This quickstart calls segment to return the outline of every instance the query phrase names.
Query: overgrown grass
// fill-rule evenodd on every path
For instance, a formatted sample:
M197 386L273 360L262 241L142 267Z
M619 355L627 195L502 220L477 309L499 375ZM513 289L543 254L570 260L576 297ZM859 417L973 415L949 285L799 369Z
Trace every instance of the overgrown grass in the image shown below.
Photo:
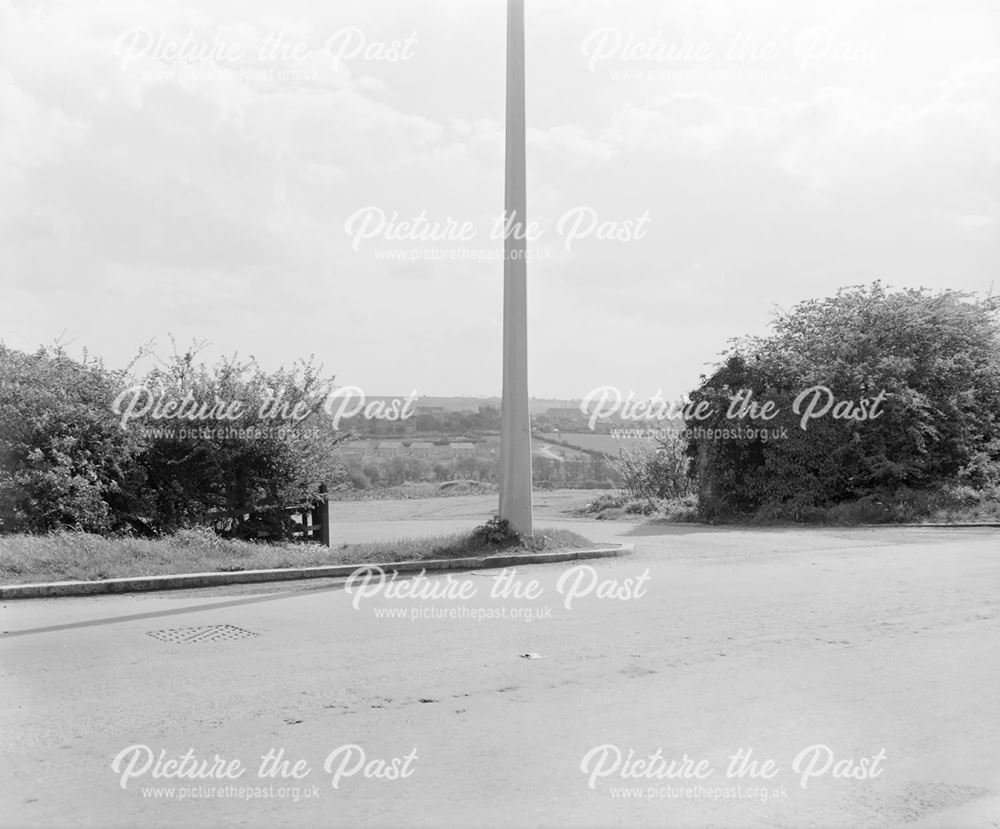
M959 485L947 485L923 490L903 488L893 492L872 493L861 498L823 508L813 507L793 516L792 511L787 509L763 510L756 518L761 522L794 520L805 523L845 525L912 523L987 523L1000 521L1000 493L992 489L981 490Z
M693 495L675 499L634 498L622 492L603 494L579 509L576 514L600 520L639 520L643 518L681 523L695 522L749 525L783 525L794 524L848 526L882 524L927 523L1000 523L1000 489L980 489L959 485L946 485L922 490L905 488L892 492L873 493L858 499L825 507L793 503L769 504L750 514L733 513L708 521L699 517L697 496Z
M621 492L602 494L579 510L579 514L599 520L635 520L645 517L657 520L664 520L681 523L697 521L697 499L694 494L675 499L635 498Z
M994 488L978 489L963 485L946 484L924 489L901 488L897 490L873 492L856 499L825 506L821 506L793 501L764 505L755 512L727 514L715 517L711 523L769 526L785 526L790 524L824 526L848 526L941 523L1000 523L1000 491Z
M182 531L165 539L109 538L86 533L64 532L41 535L23 534L0 536L0 583L8 584L76 580L97 580L123 577L280 568L341 564L377 563L522 552L576 549L595 546L592 542L572 532L561 530L540 530L530 541L505 544L487 544L470 532L431 538L413 538L387 542L335 546L330 549L314 544L267 544L222 539L206 528Z

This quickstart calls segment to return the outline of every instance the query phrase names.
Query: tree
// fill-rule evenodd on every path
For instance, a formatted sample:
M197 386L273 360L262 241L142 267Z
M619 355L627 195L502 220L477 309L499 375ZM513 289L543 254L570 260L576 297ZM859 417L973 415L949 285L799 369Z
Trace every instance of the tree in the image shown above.
M137 383L127 371L110 372L95 360L74 361L59 348L28 355L0 345L0 531L42 532L66 526L104 534L129 529L147 532L170 531L194 524L213 524L235 535L249 535L264 526L278 536L292 530L287 508L310 503L325 486L335 485L347 476L332 450L346 435L335 431L323 407L332 385L311 362L267 374L253 361L224 360L213 368L195 362L195 349L169 359Z
M677 498L685 496L691 491L692 483L688 475L689 459L686 455L686 442L680 433L673 431L662 431L652 446L639 445L632 448L619 450L619 455L613 462L623 487L630 496L636 498Z
M785 432L788 438L692 439L687 452L695 459L702 513L708 516L768 509L792 516L880 491L928 487L959 478L986 483L1000 469L1000 340L996 316L1000 302L954 291L890 290L876 283L840 290L835 297L806 301L774 319L772 335L736 341L723 364L692 393L692 402L707 401L716 413L707 420L687 419L688 428L731 429L739 425ZM830 414L810 420L804 430L792 404L797 396L813 386L827 387L836 401L883 400L878 418L865 420L837 419ZM733 394L748 388L758 401L774 400L781 413L769 422L734 421L724 416Z
M141 488L144 480L135 460L142 446L135 436L120 429L111 404L124 382L123 374L107 371L100 362L84 358L83 362L72 359L59 347L26 354L0 344L0 532L44 532L66 526L103 534L128 526L130 493Z
M334 448L347 435L335 431L323 407L333 383L310 362L268 373L251 360L226 359L212 367L195 363L196 350L175 355L151 372L121 400L116 408L125 418L128 412L139 413L126 424L143 435L147 445L140 459L148 481L145 505L155 527L167 531L192 524L213 523L236 537L257 532L263 524L272 535L286 535L292 528L287 509L316 500L322 488L346 480L346 472L335 457ZM165 416L171 404L179 405L175 417Z

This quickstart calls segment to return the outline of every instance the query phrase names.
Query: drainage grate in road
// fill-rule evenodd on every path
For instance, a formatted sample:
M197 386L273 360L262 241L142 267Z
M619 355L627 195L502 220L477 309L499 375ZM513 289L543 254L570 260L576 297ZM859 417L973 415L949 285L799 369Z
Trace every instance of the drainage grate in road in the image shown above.
M230 625L229 624L194 627L184 627L159 630L147 631L147 635L161 641L172 643L192 643L210 641L232 640L255 637L260 634Z

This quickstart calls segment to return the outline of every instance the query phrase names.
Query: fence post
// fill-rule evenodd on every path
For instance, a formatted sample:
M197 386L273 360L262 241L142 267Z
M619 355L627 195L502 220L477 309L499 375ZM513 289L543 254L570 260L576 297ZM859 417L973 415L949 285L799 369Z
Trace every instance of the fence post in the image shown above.
M303 541L309 541L313 539L314 534L312 529L308 529L314 524L313 515L313 509L307 505L301 514L301 517L303 529Z
M316 513L320 526L320 539L322 544L329 548L331 545L331 530L330 507L329 498L326 485L321 485L320 489L321 497L316 509Z

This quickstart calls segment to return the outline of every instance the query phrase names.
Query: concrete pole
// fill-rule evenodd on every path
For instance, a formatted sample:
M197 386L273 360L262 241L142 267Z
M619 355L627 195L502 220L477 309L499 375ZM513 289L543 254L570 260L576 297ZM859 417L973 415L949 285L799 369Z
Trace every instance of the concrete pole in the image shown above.
M509 521L511 527L529 538L533 533L532 506L531 441L527 373L526 206L524 18L523 0L508 0L507 13L505 187L505 217L509 225L505 239L504 275L502 423L499 516Z

